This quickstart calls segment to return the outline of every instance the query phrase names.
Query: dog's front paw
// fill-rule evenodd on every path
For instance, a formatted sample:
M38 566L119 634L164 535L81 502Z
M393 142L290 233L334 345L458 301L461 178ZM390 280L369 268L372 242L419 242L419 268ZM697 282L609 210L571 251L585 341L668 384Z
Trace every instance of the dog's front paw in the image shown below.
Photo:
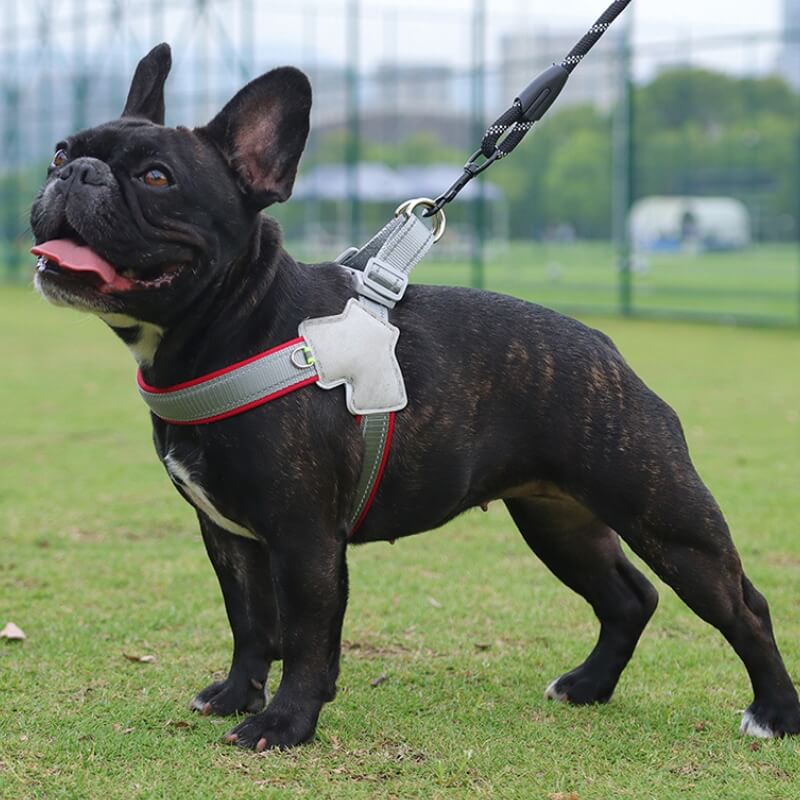
M286 749L303 743L311 739L315 733L317 714L310 714L296 711L292 713L270 710L266 710L247 719L235 727L224 736L224 741L261 752L269 748Z
M800 735L800 710L795 703L788 707L771 707L767 704L756 701L744 713L740 728L741 734L762 738L779 738L789 735Z
M220 716L226 716L238 713L255 713L261 711L265 706L268 699L266 685L254 679L240 678L229 676L226 680L209 685L194 697L190 704L190 708L206 715L212 714Z

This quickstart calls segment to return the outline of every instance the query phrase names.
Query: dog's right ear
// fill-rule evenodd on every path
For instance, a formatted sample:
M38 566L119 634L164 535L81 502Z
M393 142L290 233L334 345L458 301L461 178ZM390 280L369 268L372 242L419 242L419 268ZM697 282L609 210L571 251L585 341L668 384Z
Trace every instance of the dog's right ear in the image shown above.
M296 175L300 158L309 132L309 120L311 104L311 89L308 79L299 69L281 66L252 81L237 93L208 125L197 131L213 141L236 173L241 189L252 206L262 209L274 202L283 202L290 196Z
M134 74L122 117L131 117L145 119L160 125L165 123L164 84L170 70L172 61L170 46L164 42L152 49L139 63Z

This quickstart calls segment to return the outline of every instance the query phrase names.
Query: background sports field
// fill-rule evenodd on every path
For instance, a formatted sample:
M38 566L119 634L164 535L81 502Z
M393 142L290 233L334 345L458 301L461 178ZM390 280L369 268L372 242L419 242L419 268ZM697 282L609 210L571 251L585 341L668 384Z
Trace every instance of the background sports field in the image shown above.
M244 83L278 64L296 64L310 75L314 93L312 128L292 202L275 209L296 257L325 260L371 236L400 201L445 190L491 123L535 74L563 57L608 0L438 0L0 0L0 627L12 620L28 634L24 643L0 643L0 800L107 800L199 798L508 798L556 800L800 799L800 742L743 739L737 725L751 695L744 669L726 644L661 585L661 603L611 704L601 708L568 708L542 700L545 685L586 657L598 632L589 607L555 580L525 547L500 503L414 540L350 550L351 589L339 697L323 711L315 743L291 752L256 755L220 743L232 722L195 716L186 707L194 693L228 668L231 640L220 593L190 510L173 490L151 447L148 417L135 391L133 362L123 346L96 320L48 306L31 291L29 206L59 140L78 130L119 116L137 59L160 40L173 45L174 67L166 88L167 124L205 124ZM450 205L448 234L414 276L414 281L485 286L576 313L611 335L634 367L681 415L694 459L727 515L750 577L770 600L777 637L792 676L800 680L800 1L647 3L639 0L591 53L534 134ZM747 210L750 244L737 250L703 219L666 220L655 242L637 242L630 221L635 202L661 196L735 201Z
M227 668L230 641L221 598L189 509L173 491L151 448L148 418L133 388L134 365L123 346L96 320L48 306L25 287L0 291L0 336L3 358L0 398L0 623L11 619L27 632L25 643L0 643L0 797L10 800L69 798L476 798L728 798L789 800L800 796L800 742L745 740L736 731L751 694L744 670L718 634L698 620L660 583L661 603L610 705L576 710L542 700L545 685L587 655L597 631L588 606L556 581L527 549L499 503L486 514L471 512L441 530L395 544L350 549L351 587L339 697L324 709L315 743L295 751L255 756L219 742L230 723L189 713L191 694ZM797 377L800 342L796 331L591 319L613 337L633 366L681 414L695 461L725 510L751 578L769 598L779 644L793 676L800 676L800 388ZM155 655L153 663L133 663L122 655Z

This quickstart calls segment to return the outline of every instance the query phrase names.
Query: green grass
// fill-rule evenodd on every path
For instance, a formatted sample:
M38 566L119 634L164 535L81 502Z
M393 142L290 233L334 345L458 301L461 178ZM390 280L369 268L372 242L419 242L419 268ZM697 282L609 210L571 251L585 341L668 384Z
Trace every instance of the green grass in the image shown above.
M542 692L549 681L584 658L597 629L587 605L555 580L529 552L501 506L463 516L445 529L395 544L351 549L351 587L339 697L324 709L315 743L292 752L255 755L219 742L231 723L192 715L187 700L228 665L230 641L223 605L190 511L172 489L151 448L148 417L134 389L134 366L122 344L93 319L48 306L23 288L0 291L0 404L0 625L13 619L29 636L23 644L0 643L0 798L69 798L548 798L576 794L582 800L617 798L800 798L800 745L794 740L754 742L737 735L740 712L751 700L746 674L731 650L660 583L661 604L609 706L575 709L543 701ZM750 576L770 599L776 632L791 673L800 676L800 385L797 378L800 343L796 332L646 322L592 321L614 337L631 363L681 414L697 465L726 512ZM155 654L153 664L131 663L121 653Z

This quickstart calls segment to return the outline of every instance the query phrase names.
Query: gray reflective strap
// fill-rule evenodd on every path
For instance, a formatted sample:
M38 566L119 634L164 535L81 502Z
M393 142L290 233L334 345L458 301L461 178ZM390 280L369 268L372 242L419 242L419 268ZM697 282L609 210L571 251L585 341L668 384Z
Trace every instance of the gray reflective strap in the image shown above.
M376 262L378 268L384 267L388 268L389 273L399 273L407 280L408 275L430 249L433 243L433 230L426 225L420 218L412 214L407 216L403 215L396 219L401 224L390 231L376 255L371 257L370 261ZM382 283L391 291L395 290L393 283L381 279L379 268L376 275L378 282ZM390 274L385 278L391 278Z
M359 250L350 249L336 261L349 270L353 277L355 288L367 308L374 313L376 305L391 309L403 296L407 287L409 274L430 249L434 241L433 230L413 214L401 214L390 221L381 231ZM379 314L384 317L386 312L381 310Z
M364 455L361 472L357 488L355 504L350 517L350 525L351 535L356 531L363 519L364 512L368 510L367 506L380 475L380 468L387 445L391 426L391 412L367 415L361 418L361 431L364 442Z
M200 379L183 388L159 391L145 385L139 379L139 391L146 404L155 415L167 421L188 424L197 424L214 420L247 408L317 380L317 372L314 365L307 362L305 343L301 338L281 346L239 366L234 365L223 373L208 379Z
M391 233L399 229L403 222L403 217L393 217L386 225L365 244L361 248L350 247L336 259L336 262L352 270L363 270L368 260L377 254Z

